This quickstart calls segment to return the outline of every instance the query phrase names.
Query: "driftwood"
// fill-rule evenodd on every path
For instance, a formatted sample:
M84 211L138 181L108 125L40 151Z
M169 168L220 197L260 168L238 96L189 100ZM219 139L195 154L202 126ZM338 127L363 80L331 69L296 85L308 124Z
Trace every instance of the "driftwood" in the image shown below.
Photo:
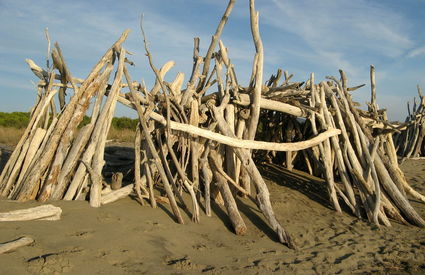
M0 213L0 221L18 221L41 220L59 220L62 212L61 208L50 205L44 205L36 207L25 209L11 211L3 213Z
M121 188L122 187L123 173L119 172L112 174L112 178L111 189L113 190L117 190Z
M238 209L238 200L251 199L255 201L269 225L276 233L280 242L295 249L295 241L279 221L273 209L269 191L257 165L263 161L286 167L289 171L301 170L325 179L330 202L336 211L341 212L345 205L354 216L365 218L377 225L391 226L390 218L402 223L424 227L425 223L409 202L408 196L425 202L425 197L410 186L399 167L399 159L422 156L424 150L425 120L425 98L418 86L420 101L410 112L404 124L389 123L385 110L379 108L376 102L378 87L375 78L375 67L370 68L371 100L366 111L358 109L359 104L352 101L351 92L365 85L349 86L345 73L341 69L338 78L331 76L320 82L315 82L314 73L304 82L293 82L291 73L280 69L266 81L263 74L264 54L259 28L259 14L255 9L254 0L250 0L249 9L251 29L255 51L250 81L246 87L238 83L237 70L231 60L232 53L219 38L236 1L230 0L205 55L201 57L199 37L194 39L193 62L192 72L185 86L185 74L178 72L170 83L165 80L176 62L168 61L161 67L156 67L153 56L149 50L145 30L141 27L146 54L156 82L150 89L143 83L133 82L130 67L133 63L123 46L128 30L107 50L85 79L75 78L68 68L60 47L56 44L51 54L54 68L43 69L30 59L26 60L31 70L40 80L37 86L37 101L32 111L28 126L0 176L0 194L5 197L21 201L36 199L40 201L88 199L94 208L133 194L143 206L147 200L152 208L159 203L169 205L177 223L185 223L183 213L188 213L193 222L200 222L204 205L206 216L213 216L212 203L225 208L236 234L244 234L248 230ZM101 173L105 164L104 148L117 102L136 111L139 121L136 131L134 159L123 161L134 169L129 174L135 176L130 184L123 179L123 171L112 171L111 185L107 184L109 176ZM91 114L90 123L79 129L83 116ZM184 191L190 195L191 205L184 198ZM65 91L73 94L66 103ZM57 94L60 110L53 99ZM120 163L116 161L111 167L117 168Z
M131 194L134 188L134 185L131 184L111 192L103 196L102 195L101 202L102 205L110 203L118 200L122 198L126 197L130 194Z
M218 171L222 165L221 161L220 156L216 151L212 150L210 152L210 162L213 169L213 174L216 179L216 183L223 197L226 209L228 213L229 218L237 235L244 235L247 230L246 226L239 212L237 207L236 202L231 192L228 184L226 179Z
M402 157L401 162L407 158L414 158L421 157L425 155L425 145L424 141L425 131L425 98L422 91L422 89L418 84L417 88L419 99L418 107L416 104L416 98L413 99L415 104L412 112L409 107L409 102L407 103L408 111L408 115L406 118L404 123L400 125L396 125L393 127L400 130L393 133L394 137L394 142L397 153L398 156Z
M29 245L33 243L35 241L31 238L26 236L25 237L21 237L15 240L0 244L0 254L2 254L16 249L20 247Z

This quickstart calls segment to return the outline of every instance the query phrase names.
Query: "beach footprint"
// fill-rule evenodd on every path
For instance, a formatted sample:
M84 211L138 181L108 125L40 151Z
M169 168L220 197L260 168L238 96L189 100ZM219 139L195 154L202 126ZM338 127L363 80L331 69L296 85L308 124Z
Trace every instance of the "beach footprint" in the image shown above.
M188 255L183 256L185 257L173 258L167 258L166 260L166 264L174 269L182 270L187 271L199 271L203 272L213 270L211 269L215 269L211 266L200 264L195 263L190 259Z
M89 238L93 236L95 231L78 231L76 232L75 232L69 235L71 237L83 239L85 239Z

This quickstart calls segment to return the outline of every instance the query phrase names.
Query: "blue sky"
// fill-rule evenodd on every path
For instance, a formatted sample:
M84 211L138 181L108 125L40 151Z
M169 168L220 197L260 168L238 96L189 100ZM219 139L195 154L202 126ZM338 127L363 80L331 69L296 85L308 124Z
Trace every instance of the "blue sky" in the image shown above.
M44 28L48 27L52 42L58 41L74 76L84 78L102 55L127 27L132 30L124 46L135 55L131 57L137 66L131 69L134 80L144 80L149 87L153 84L154 76L150 70L145 56L139 26L141 12L145 15L144 24L155 63L158 68L167 61L174 60L177 66L167 75L171 79L180 71L186 74L186 82L192 67L193 37L201 37L201 55L205 53L218 22L227 4L226 0L168 0L102 1L0 0L0 112L28 111L34 103L36 93L33 82L38 82L23 60L29 57L44 67L47 45L44 35ZM370 100L369 65L374 64L377 71L378 105L389 110L390 119L403 121L407 113L406 103L417 95L416 84L425 87L425 0L406 0L401 2L392 0L319 0L256 0L256 7L260 13L260 29L265 51L265 80L280 67L294 74L294 80L305 81L313 71L318 81L329 75L338 76L338 69L346 70L351 86L366 83L366 87L353 93L355 99L363 104ZM250 77L252 59L254 52L249 23L248 0L238 0L221 37L235 66L238 79L245 85ZM117 111L118 116L136 116L132 111L120 106Z

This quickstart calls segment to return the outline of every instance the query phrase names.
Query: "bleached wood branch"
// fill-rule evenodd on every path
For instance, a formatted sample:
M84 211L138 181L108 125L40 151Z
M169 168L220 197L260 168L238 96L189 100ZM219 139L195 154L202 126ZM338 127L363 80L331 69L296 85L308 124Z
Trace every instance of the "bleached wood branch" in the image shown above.
M18 221L41 220L59 220L62 212L62 208L50 205L44 205L31 208L11 211L3 213L0 213L0 221Z
M101 197L101 205L104 205L118 200L128 196L130 194L131 194L134 188L134 184L131 184L111 192Z
M28 237L24 236L26 237L21 237L15 240L0 244L0 254L14 250L20 247L28 245L33 243L34 241L32 238Z

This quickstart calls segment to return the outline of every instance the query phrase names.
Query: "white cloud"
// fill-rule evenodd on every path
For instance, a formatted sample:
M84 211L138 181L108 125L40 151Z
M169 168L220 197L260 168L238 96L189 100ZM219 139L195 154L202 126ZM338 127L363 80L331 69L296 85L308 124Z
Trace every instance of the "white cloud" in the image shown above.
M319 56L325 66L328 63L340 66L353 74L357 73L354 68L355 58L359 53L369 53L389 58L401 57L413 44L409 37L404 33L405 20L402 16L391 10L368 1L362 0L355 1L347 0L334 1L330 0L321 1L307 0L296 1L292 0L272 0L273 4L263 5L261 10L263 22L296 36L306 43L315 54Z
M424 46L416 48L410 51L407 55L407 57L412 58L420 55L424 55L425 53L425 44Z
M138 72L135 78L154 79L153 74L148 67L139 26L141 12L145 12L144 25L156 66L160 67L164 63L169 60L175 60L177 71L183 67L191 70L192 57L193 37L200 36L202 45L207 48L211 34L201 33L196 34L190 26L179 23L179 16L172 17L162 14L159 10L150 8L148 3L132 2L125 6L115 4L109 9L93 10L93 2L61 2L60 5L50 0L42 0L36 4L31 1L5 1L7 11L0 11L5 23L0 26L0 33L3 33L4 41L0 47L0 54L10 54L19 55L31 58L44 57L46 46L43 30L48 26L52 42L58 41L71 70L75 76L84 77L93 65L126 28L133 29L123 46L136 54L131 57L136 63Z

